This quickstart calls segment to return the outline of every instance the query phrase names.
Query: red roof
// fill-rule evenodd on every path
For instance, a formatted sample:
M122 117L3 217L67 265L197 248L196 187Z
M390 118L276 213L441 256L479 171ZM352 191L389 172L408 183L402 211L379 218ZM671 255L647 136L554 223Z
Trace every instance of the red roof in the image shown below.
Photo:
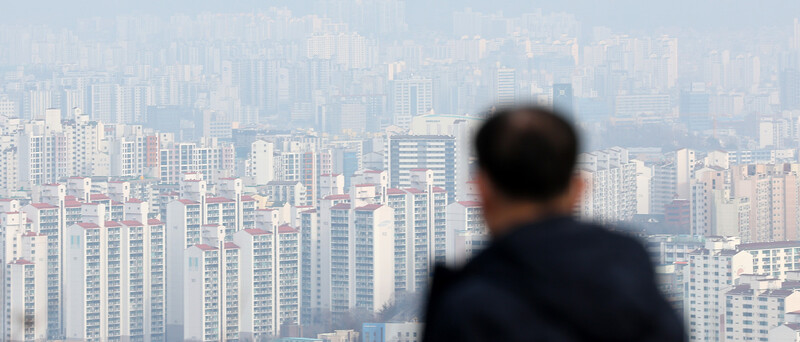
M379 204L368 204L363 206L362 206L355 209L355 210L364 211L372 211L376 210L381 207L383 206Z
M127 203L142 203L144 202L136 198L131 198L129 199L128 199Z
M387 194L393 195L404 194L406 193L403 190L395 188L390 188L388 189L387 190Z
M425 192L419 189L413 188L406 188L404 190L410 193L418 194L423 193Z
M439 187L433 187L433 192L446 192L446 189Z
M252 228L248 229L243 229L243 231L244 231L251 235L259 235L270 234L270 232L261 229L255 228Z
M165 224L161 221L157 219L148 219L148 225L162 225Z
M346 203L339 203L331 207L332 210L343 210L350 209L350 204Z
M4 198L0 198L0 202L9 202L13 200L14 199Z
M56 206L46 203L33 203L29 205L33 206L34 208L41 209L53 209L57 208Z
M233 200L223 197L207 197L206 200L207 203L221 203L234 202Z
M20 264L25 265L30 264L34 264L34 262L26 260L27 259L23 259L19 258L21 259L17 259L9 263L10 264Z
M225 242L224 244L224 248L227 249L238 249L239 247L239 246L232 242Z
M184 204L189 205L195 204L199 204L200 203L192 200L186 199L179 199L178 201Z
M113 221L107 221L104 223L105 227L120 227L121 225L120 223Z
M347 194L336 194L332 195L329 195L324 198L324 200L337 200L348 199L351 197Z
M215 250L218 248L209 245L207 244L197 244L194 246L200 249L206 251L211 250Z
M143 226L143 224L141 222L133 220L125 220L120 222L122 223L122 224L129 227L136 227Z
M65 201L76 201L77 199L77 197L70 195L66 195L65 197Z
M83 228L88 229L100 228L97 224L89 222L79 222L81 223L77 223L77 225Z
M356 184L355 187L374 187L375 185L376 184L368 183L363 183L361 184Z
M28 231L24 233L23 232L22 236L44 236L44 234L41 234L36 232L30 231Z
M255 201L255 200L252 196L248 195L243 195L241 198L242 201Z
M298 232L298 230L292 227L287 224L286 224L278 227L278 233L294 233Z
M103 194L91 194L90 197L91 200L106 200L110 199L107 195Z
M301 211L301 213L316 213L316 209L306 209L308 210Z

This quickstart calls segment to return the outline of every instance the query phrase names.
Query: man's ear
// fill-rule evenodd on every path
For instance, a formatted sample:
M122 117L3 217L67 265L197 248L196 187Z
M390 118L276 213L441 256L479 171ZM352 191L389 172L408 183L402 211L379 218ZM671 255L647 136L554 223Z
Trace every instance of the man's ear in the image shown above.
M485 206L490 203L494 197L494 190L492 186L491 182L486 172L482 170L478 170L476 174L476 181L479 195L482 205Z
M579 173L575 173L572 177L565 197L566 202L565 205L566 207L573 208L579 204L585 194L586 184L586 180Z

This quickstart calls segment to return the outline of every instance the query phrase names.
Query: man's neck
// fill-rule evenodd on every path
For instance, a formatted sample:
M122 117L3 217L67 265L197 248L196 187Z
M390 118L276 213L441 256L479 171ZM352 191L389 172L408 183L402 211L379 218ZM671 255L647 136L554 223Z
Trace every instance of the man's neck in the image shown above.
M565 212L556 206L550 205L546 203L523 203L519 204L509 205L505 207L500 215L495 215L491 219L487 219L487 224L490 228L491 234L496 238L500 236L505 235L522 225L534 223L553 217L560 216L565 216L571 213Z

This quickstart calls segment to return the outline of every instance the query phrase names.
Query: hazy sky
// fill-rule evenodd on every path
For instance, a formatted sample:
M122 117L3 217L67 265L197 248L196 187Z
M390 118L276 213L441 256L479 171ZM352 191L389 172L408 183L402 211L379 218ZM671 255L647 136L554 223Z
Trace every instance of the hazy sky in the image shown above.
M787 25L792 18L800 16L800 0L672 0L668 1L628 0L593 1L583 0L523 1L449 0L407 0L407 22L411 25L450 29L451 11L467 7L486 12L501 10L507 13L517 13L535 8L541 8L545 11L564 11L573 13L586 25L603 25L618 29L647 29L663 26L690 26L702 29L748 27L768 25ZM103 16L131 13L144 13L166 15L178 12L193 13L204 11L235 12L275 6L285 6L300 14L313 12L313 0L232 0L228 1L212 0L92 0L65 1L61 0L0 0L0 19L4 22L50 23L60 25L72 25L76 17Z

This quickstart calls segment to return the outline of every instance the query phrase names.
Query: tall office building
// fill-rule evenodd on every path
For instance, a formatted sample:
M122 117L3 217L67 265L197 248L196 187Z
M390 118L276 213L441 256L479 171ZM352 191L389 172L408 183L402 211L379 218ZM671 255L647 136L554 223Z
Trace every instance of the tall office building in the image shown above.
M512 68L499 68L496 70L495 85L495 98L497 107L507 107L514 106L517 102L517 87L516 70Z
M779 81L781 109L787 110L800 109L800 71L793 69L787 69L780 72Z
M705 84L701 83L693 83L689 89L681 92L680 94L679 117L693 130L699 130L711 128L712 124L710 114L710 95L705 88Z

